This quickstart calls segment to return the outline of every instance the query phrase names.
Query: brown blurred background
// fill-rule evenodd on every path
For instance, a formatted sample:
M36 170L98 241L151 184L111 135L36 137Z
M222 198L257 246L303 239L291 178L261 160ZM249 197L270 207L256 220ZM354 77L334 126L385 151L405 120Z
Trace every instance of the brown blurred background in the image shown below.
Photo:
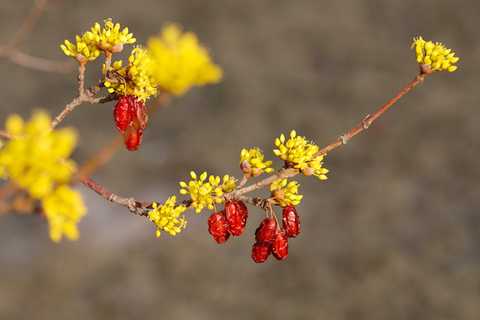
M241 1L185 0L82 0L53 0L23 49L29 53L53 59L64 59L57 45L108 16L128 26L142 43L167 22L178 22L197 33L223 68L226 76L220 85L196 89L153 116L141 150L133 154L123 150L95 178L119 193L145 199L163 199L178 189L177 181L185 179L190 169L238 174L238 151L245 146L261 146L269 155L274 137L293 128L322 145L329 142L385 101L416 75L417 69L409 44L415 34L447 43L462 58L458 73L434 75L364 134L328 157L326 165L332 171L327 182L301 179L304 201L299 208L303 224L302 236L290 242L289 260L255 265L250 258L250 249L261 212L253 210L246 235L221 246L214 243L206 231L207 214L191 217L187 230L175 238L154 238L154 227L143 218L130 215L126 210L106 202L82 187L90 212L81 224L81 240L57 245L49 241L46 223L37 217L8 215L0 218L0 319L346 319L359 320L436 319L480 319L480 221L478 124L480 120L478 84L480 46L478 40L480 5L479 1L417 0L392 1L245 0ZM29 70L1 59L0 119L15 111L27 117L31 109L41 106L56 114L76 92L75 74L62 75ZM82 161L115 136L111 104L80 107L64 124L77 126L82 137L75 159ZM30 9L33 1L2 0L0 4L0 43L8 41ZM90 81L95 80L99 69L89 69Z

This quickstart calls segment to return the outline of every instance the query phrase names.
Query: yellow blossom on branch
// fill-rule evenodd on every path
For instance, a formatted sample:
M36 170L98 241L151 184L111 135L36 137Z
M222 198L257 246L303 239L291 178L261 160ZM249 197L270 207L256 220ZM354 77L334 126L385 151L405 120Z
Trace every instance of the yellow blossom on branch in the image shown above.
M270 185L270 190L274 199L281 207L285 207L291 205L295 206L299 204L304 196L298 194L300 184L296 181L290 181L289 183L287 179L278 179Z
M26 190L34 198L39 199L49 194L57 185L69 182L76 168L75 163L69 159L76 144L76 133L71 129L51 130L51 119L46 113L38 112L33 114L29 122L25 123L19 115L11 115L6 122L6 130L13 138L6 142L0 150L0 176L11 180L20 187Z
M240 164L241 168L245 175L250 176L257 176L263 173L269 173L273 172L273 168L271 166L273 161L265 161L263 152L258 148L251 148L249 149L242 149L240 155Z
M113 78L105 81L104 84L107 89L110 93L116 93L119 95L134 95L139 99L144 101L157 93L157 83L156 83L152 73L153 67L153 62L149 53L146 49L139 47L133 49L131 54L128 59L128 65L123 67L122 61L115 61L112 65L112 72Z
M171 235L174 236L186 228L187 222L183 214L187 208L185 205L176 205L176 196L170 196L167 200L163 205L158 205L157 203L153 203L152 206L153 208L148 214L149 219L156 225L157 229L156 234L158 238L161 234L161 231L165 231Z
M59 242L62 238L64 236L71 240L77 240L79 236L78 228L77 225L81 218L85 215L86 211L81 195L66 185L61 185L42 199L42 207L49 224L49 230L51 241Z
M132 44L136 42L136 40L131 32L130 34L128 27L122 29L120 23L115 23L110 19L105 19L103 28L99 23L95 23L93 27L89 31L85 32L84 36L85 40L94 45L99 49L103 51L117 52L121 52L125 44Z
M455 52L450 49L446 48L442 43L438 42L426 41L421 37L414 38L411 48L415 50L417 62L420 64L429 66L432 71L444 71L453 72L459 68L455 65L459 60L459 58L455 56Z
M180 182L180 193L183 195L189 195L191 199L191 205L197 213L201 212L205 207L211 210L215 209L215 204L225 202L223 197L224 193L234 191L236 184L235 178L225 175L222 180L219 176L208 175L205 171L198 176L194 171L190 171L191 180L188 182Z
M296 130L291 130L289 139L286 139L285 135L281 133L280 137L275 139L275 143L276 149L272 150L276 156L285 161L287 167L292 167L300 170L306 176L314 175L321 180L326 180L327 178L328 169L323 167L323 163L324 155L317 155L320 149L315 143L307 141L305 137L297 135Z
M76 38L75 43L70 42L69 40L65 40L64 43L60 45L60 47L66 56L72 57L78 61L81 62L93 61L100 55L100 51L97 46L93 43L85 39L84 36L77 35Z
M221 68L213 63L207 50L199 42L195 34L188 32L183 32L179 26L174 24L170 24L165 27L159 36L151 38L148 42L148 48L155 63L155 75L158 85L164 90L175 95L182 95L192 87L216 83L220 81L222 77L222 72Z

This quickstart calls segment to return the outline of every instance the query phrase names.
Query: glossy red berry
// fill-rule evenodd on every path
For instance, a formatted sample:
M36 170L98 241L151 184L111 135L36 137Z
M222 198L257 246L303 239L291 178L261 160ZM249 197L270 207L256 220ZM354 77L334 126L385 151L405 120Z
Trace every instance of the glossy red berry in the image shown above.
M137 150L141 142L143 131L146 127L148 120L147 110L143 101L139 100L133 96L121 96L118 100L114 108L114 118L117 129L121 132L124 137L125 144L128 150Z
M262 242L257 242L253 244L251 256L254 262L258 263L262 263L266 261L271 252L271 244Z
M283 228L285 229L286 235L288 237L296 237L300 232L300 223L299 216L294 206L288 206L283 209L283 216L282 220L283 224Z
M248 209L242 201L235 200L225 202L225 214L227 221L229 225L229 232L234 236L240 236L243 232L245 228L248 216Z
M228 225L223 211L214 213L209 217L208 222L208 230L216 242L220 244L226 242L230 236L228 229Z
M265 218L257 229L255 234L257 243L258 242L264 242L271 243L274 241L277 230L277 224L275 219L273 218Z
M272 251L275 258L279 260L283 260L287 258L288 254L288 239L286 234L284 230L277 232L274 241L272 245Z

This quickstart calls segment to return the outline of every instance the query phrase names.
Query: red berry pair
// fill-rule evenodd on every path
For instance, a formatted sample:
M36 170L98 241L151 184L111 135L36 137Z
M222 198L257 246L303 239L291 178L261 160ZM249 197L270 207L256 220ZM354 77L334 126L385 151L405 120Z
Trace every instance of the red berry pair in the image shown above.
M226 242L231 235L236 236L240 236L243 232L245 228L248 216L248 210L246 206L242 201L232 200L233 201L226 201L224 210L212 214L208 220L208 230L216 242L220 244Z
M137 150L142 141L143 132L146 127L148 120L147 110L143 101L139 100L134 96L128 95L130 96L121 96L118 100L114 108L114 118L117 128L122 134L124 138L124 142L128 150L133 151Z
M300 232L300 224L299 217L294 206L288 206L283 209L283 217L282 221L283 227L281 230L277 225L276 219L272 218L265 218L257 229L255 235L256 241L253 246L251 256L255 263L264 263L271 253L279 260L283 260L287 258L288 254L288 237L296 237Z

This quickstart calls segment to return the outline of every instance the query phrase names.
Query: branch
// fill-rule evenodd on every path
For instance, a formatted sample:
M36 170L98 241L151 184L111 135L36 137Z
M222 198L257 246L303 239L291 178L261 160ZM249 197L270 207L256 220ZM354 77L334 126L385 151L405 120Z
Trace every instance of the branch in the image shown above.
M71 102L67 104L64 108L53 120L51 125L52 129L56 128L66 117L70 113L75 110L75 108L79 106L83 103L97 104L98 103L105 103L114 100L115 96L111 94L104 97L94 97L94 90L85 90L85 63L79 63L78 72L78 96L74 98Z
M425 77L431 74L431 70L422 65L419 75L399 91L393 98L383 105L372 114L365 117L356 125L335 141L324 147L316 155L323 155L345 144L353 137L369 128L372 124L394 105L404 96L424 81ZM258 207L264 208L268 204L263 199L246 197L245 194L252 192L267 186L279 179L294 177L299 174L299 170L294 168L284 168L266 178L248 186L243 187L247 180L244 178L237 189L224 195L226 199L238 199L252 204ZM132 213L144 216L148 216L148 210L151 206L152 202L148 203L138 201L133 198L127 198L119 196L109 191L89 178L82 177L81 180L84 185L88 187L107 200L118 204L128 208ZM182 203L188 207L192 204L191 200L186 200Z
M36 0L34 5L31 9L30 14L23 20L22 24L8 44L8 48L15 48L27 37L39 20L45 10L49 0Z
M108 201L112 202L125 207L129 209L133 213L137 215L144 216L148 216L148 208L150 205L150 203L145 203L138 201L133 198L128 198L120 196L109 191L104 187L90 178L84 177L80 181L86 186L94 191L99 195Z

